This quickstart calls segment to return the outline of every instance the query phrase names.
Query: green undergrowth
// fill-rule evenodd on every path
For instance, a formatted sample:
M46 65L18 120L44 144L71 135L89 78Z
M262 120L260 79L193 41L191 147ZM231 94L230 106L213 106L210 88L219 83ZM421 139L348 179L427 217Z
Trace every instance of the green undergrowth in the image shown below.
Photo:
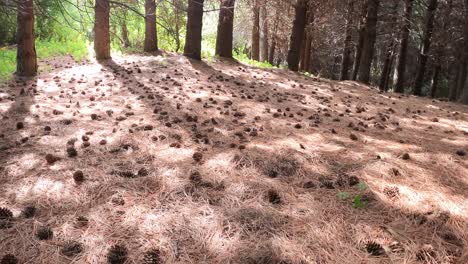
M81 41L68 41L64 42L50 41L42 41L38 40L36 43L36 48L38 59L43 59L58 56L70 55L77 61L82 61L88 57L88 52L87 47L85 42ZM10 46L6 47L0 47L0 79L7 79L12 76L16 69L16 46Z

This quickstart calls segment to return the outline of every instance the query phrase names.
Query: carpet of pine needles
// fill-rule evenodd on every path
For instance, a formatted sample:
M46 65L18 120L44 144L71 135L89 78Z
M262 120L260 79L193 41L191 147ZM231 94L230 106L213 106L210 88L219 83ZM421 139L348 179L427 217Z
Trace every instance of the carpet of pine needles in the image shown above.
M0 84L0 206L13 212L10 226L0 229L0 257L11 253L22 263L107 263L111 246L120 245L128 250L126 263L256 263L262 264L345 263L468 263L468 160L465 154L468 150L468 107L454 103L389 93L380 93L375 89L350 81L340 82L305 76L281 70L258 69L234 62L194 62L175 54L117 56L113 61L76 63L68 57L51 59L40 63L47 71L32 79L16 79ZM63 247L71 241L79 243L83 248L74 254L64 254ZM38 240L37 231L48 226L54 234L50 239ZM144 258L150 250L157 253L158 260L144 262ZM23 211L30 205L36 208L35 214L28 218ZM73 176L78 170L83 172L84 182L76 182ZM46 159L48 154L58 160L48 163ZM77 155L69 155L74 148Z

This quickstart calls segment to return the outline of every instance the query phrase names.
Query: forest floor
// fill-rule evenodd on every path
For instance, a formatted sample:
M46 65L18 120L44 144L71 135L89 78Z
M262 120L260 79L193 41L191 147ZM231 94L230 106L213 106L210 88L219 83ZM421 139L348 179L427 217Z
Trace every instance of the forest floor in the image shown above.
M279 264L326 263L467 263L468 229L468 107L457 104L389 93L383 94L352 81L339 82L304 76L277 69L259 69L233 62L193 62L179 55L165 53L159 56L129 55L99 64L95 62L75 63L69 56L41 61L41 67L50 70L30 80L12 80L0 85L0 212L0 256L10 253L24 263L115 263L127 258L127 263L265 263Z

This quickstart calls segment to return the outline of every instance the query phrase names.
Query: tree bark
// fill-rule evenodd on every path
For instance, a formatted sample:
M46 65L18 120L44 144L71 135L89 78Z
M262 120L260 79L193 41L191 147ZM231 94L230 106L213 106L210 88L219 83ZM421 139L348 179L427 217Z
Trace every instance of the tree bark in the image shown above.
M268 62L272 65L274 64L274 60L276 48L276 40L275 36L272 36L271 42L269 50Z
M218 24L216 44L216 50L215 54L221 57L232 58L233 54L232 55L233 41L233 26L234 12L235 0L222 0L221 5Z
M201 60L201 53L202 31L203 9L204 0L189 0L187 18L187 28L185 44L184 52L184 56L198 60Z
M391 40L386 50L386 57L385 59L381 77L379 85L379 89L382 91L387 91L388 89L388 82L391 70L391 66L394 55L394 44L393 40Z
M395 92L400 93L404 93L405 78L406 68L406 61L408 50L409 35L411 24L411 20L413 5L413 0L405 0L405 10L402 24L401 35L397 68L397 79L395 88Z
M429 53L434 26L435 13L437 8L438 2L437 0L430 0L428 6L423 37L422 51L419 55L419 66L417 76L415 81L414 90L414 95L420 96L422 94L422 90L426 68Z
M130 47L130 41L128 35L128 31L126 23L126 11L124 11L123 13L122 11L123 20L122 18L120 22L121 28L122 40L121 40L124 47L126 48Z
M380 0L369 0L367 16L366 23L366 32L364 40L363 48L363 52L359 68L358 80L363 83L368 84L370 81L370 75L372 63L374 55L374 48L376 40L376 34L378 15Z
M311 49L312 41L312 37L310 33L311 32L306 32L306 36L304 46L304 52L303 57L302 68L301 70L305 72L308 71L310 63Z
M259 61L264 62L268 61L268 51L269 47L268 32L268 23L266 5L264 3L260 9L260 56Z
M365 27L368 9L368 1L365 1L362 7L361 11L359 24L358 28L358 41L356 47L355 61L354 62L352 76L352 80L357 80L361 58L362 56L362 50L364 42L365 35L366 29Z
M461 66L462 62L458 62L458 66L454 61L449 67L449 76L451 76L449 79L449 100L452 101L456 101L458 97L458 88L459 80L461 77L461 71L462 67Z
M306 24L307 2L306 0L298 0L298 1L295 7L295 17L292 30L290 41L290 47L288 53L288 66L289 70L294 71L298 71L299 67L300 51L301 51L305 28Z
M16 74L19 76L35 76L37 73L37 58L35 46L34 23L34 5L33 0L23 0L18 2L17 17L17 65Z
M110 39L109 22L110 6L108 0L96 0L95 7L95 14L94 35L95 33L94 42L94 48L97 60L103 60L111 58L110 51Z
M354 9L354 1L356 0L348 0L347 15L346 27L345 34L344 47L343 51L341 67L340 80L347 80L349 77L349 68L351 63L352 39L352 24Z
M391 35L390 33L390 39L388 43L387 47L385 51L385 59L381 77L379 84L379 87L380 91L387 91L388 89L388 81L390 76L392 63L394 57L395 43L394 38L394 34L393 31ZM389 26L393 28L397 23L396 19L397 21L398 2L394 2L394 4L392 7L391 12L391 16L393 17Z
M257 1L254 2L253 11L253 19L252 38L251 59L254 60L258 61L260 57L259 51L260 47L260 13Z
M144 51L147 52L153 52L158 50L157 36L156 19L156 5L155 0L145 0L145 30Z
M460 84L458 88L462 93L460 100L460 102L464 104L468 104L468 83L467 79L468 57L468 0L465 0L464 3L464 56L464 60L462 65L461 72Z
M441 66L439 60L436 64L436 65L434 68L430 90L430 94L431 98L434 98L436 95L438 88L439 77L441 69Z

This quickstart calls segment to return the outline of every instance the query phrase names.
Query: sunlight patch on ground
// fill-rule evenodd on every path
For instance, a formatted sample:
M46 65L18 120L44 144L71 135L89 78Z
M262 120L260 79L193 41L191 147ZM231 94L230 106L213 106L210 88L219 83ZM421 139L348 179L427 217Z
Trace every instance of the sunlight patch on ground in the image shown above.
M23 184L19 184L15 192L17 200L18 199L21 201L30 201L38 198L42 199L46 199L50 201L61 201L65 199L69 199L73 197L72 193L69 188L67 184L67 187L63 182L51 180L47 178L40 178L32 182Z

